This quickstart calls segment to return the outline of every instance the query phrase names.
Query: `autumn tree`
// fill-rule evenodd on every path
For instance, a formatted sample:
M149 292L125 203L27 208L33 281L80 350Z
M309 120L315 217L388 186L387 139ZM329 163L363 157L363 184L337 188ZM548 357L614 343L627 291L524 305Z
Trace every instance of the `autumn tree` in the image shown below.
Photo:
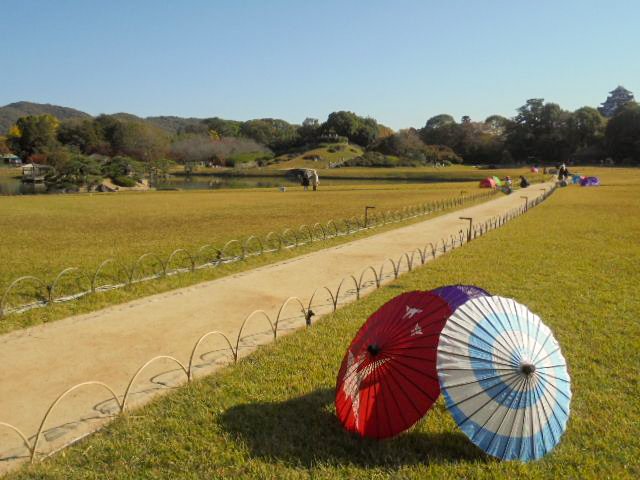
M7 142L10 149L15 153L23 158L27 158L33 154L46 153L54 149L59 145L56 136L59 124L58 120L50 114L40 115L21 117L11 129L7 138Z
M0 155L3 155L11 153L11 152L7 144L7 138L4 136L0 136Z

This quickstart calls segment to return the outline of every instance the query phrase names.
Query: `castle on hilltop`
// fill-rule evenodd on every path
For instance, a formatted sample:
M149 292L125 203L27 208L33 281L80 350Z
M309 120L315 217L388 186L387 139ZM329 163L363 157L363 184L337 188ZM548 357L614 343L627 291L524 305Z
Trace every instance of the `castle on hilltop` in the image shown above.
M604 117L612 117L616 113L619 108L628 103L634 101L634 96L630 91L619 85L617 88L610 92L608 97L604 103L602 103L598 110Z

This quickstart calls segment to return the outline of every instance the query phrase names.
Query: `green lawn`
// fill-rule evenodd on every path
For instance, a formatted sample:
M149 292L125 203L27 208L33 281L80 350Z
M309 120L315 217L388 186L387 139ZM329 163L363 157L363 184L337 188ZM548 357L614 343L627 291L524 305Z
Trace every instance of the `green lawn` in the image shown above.
M558 190L546 202L503 227L428 264L315 324L312 328L289 335L216 374L197 381L113 422L110 426L40 464L20 470L8 478L198 478L416 478L506 478L638 478L640 474L640 414L638 366L640 362L640 272L640 170L601 176L604 186L597 188L572 187ZM458 430L441 399L416 427L396 438L381 442L360 440L342 431L333 409L335 378L347 345L366 317L389 299L404 291L432 288L451 283L470 283L528 305L553 331L562 348L572 379L573 398L568 428L556 450L542 460L528 464L495 461L478 450Z
M130 268L142 254L151 252L166 260L175 249L182 248L196 256L199 264L206 262L204 255L197 255L200 247L207 244L221 249L231 239L245 240L253 234L265 240L270 231L281 233L288 228L298 229L303 224L309 226L363 215L365 205L375 205L378 213L424 203L483 192L474 184L431 184L321 187L317 192L304 192L301 187L294 187L283 193L273 189L128 193L108 194L77 194L0 197L0 297L15 278L32 274L50 285L60 271L68 267L79 267L90 279L102 261L112 258ZM188 285L350 240L358 237L346 236L277 254L267 254L247 262L214 269L208 269L135 285L129 288L85 297L81 301L68 302L19 314L11 314L0 320L0 333L27 326L101 308L105 306ZM88 290L90 280L74 272L61 280L56 295ZM12 290L6 302L10 306L32 302L33 284L25 283L23 288ZM113 277L124 278L112 262L103 269L98 283L113 283ZM158 264L149 256L139 267L139 273L158 272ZM175 256L170 268L190 265L185 254ZM365 233L372 234L382 230L377 228ZM214 255L212 248L202 254Z

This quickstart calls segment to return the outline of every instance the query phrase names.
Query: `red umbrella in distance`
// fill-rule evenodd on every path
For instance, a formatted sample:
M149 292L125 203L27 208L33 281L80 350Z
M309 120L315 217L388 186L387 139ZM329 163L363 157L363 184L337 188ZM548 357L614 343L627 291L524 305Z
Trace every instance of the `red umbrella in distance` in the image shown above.
M344 428L365 437L384 438L394 436L410 427L421 418L436 400L440 392L436 366L439 335L446 321L452 312L446 301L434 293L415 291L402 294L389 301L371 315L355 336L345 355L337 378L336 393L336 413Z

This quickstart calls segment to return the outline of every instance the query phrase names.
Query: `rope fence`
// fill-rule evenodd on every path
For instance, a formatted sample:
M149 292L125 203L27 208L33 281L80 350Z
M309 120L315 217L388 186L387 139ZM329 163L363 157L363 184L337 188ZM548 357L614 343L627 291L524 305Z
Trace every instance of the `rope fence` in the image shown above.
M98 386L109 392L117 407L115 416L125 412L136 381L147 367L159 360L168 360L177 365L177 371L184 373L185 383L193 382L196 354L206 339L215 336L223 338L226 345L222 351L232 359L232 363L238 363L240 350L245 347L252 349L260 345L241 345L248 337L259 335L259 332L243 336L246 325L251 321L260 321L269 325L267 332L273 335L273 341L277 341L280 324L286 320L303 320L307 327L312 327L312 317L316 315L311 308L328 307L333 313L337 310L340 298L346 304L349 297L360 298L362 290L371 287L380 288L386 280L397 279L401 272L411 272L417 259L422 266L429 260L461 246L489 232L502 226L509 221L525 213L531 208L540 204L554 192L554 187L532 200L527 199L521 206L489 219L482 223L469 228L466 232L461 229L458 234L443 238L437 244L429 243L410 252L405 253L395 260L388 258L377 269L368 265L358 276L350 275L342 279L334 292L327 286L320 287L313 292L307 304L295 296L287 298L278 309L277 315L273 319L265 310L254 310L243 321L235 338L220 331L209 331L199 337L190 351L188 362L183 363L173 356L163 355L155 356L142 365L131 378L121 397L108 384L98 381L86 381L73 386L61 393L50 405L39 424L36 434L30 438L19 429L8 423L0 422L0 426L12 432L19 437L26 448L31 463L39 460L37 448L44 431L47 420L57 405L74 390L89 386ZM291 303L301 314L294 317L283 318L283 312ZM322 304L313 303L319 292L325 292L328 296ZM42 459L46 458L50 454L43 454ZM346 285L352 285L351 289L346 289Z
M495 195L496 189L485 192L421 204L379 214L368 214L366 219L354 216L343 220L330 220L324 225L316 222L313 226L303 225L298 228L287 228L281 233L270 231L263 240L254 234L243 240L234 239L227 241L221 249L209 244L201 246L193 253L183 248L175 249L166 259L153 252L144 253L128 266L113 258L109 258L101 262L94 272L87 272L78 267L66 267L50 281L30 275L18 277L5 288L0 297L0 318L10 313L21 313L32 309L75 300L86 296L164 277L242 261L252 257L294 248L333 238L351 235L363 231L458 207ZM17 297L26 302L15 305L10 302Z

